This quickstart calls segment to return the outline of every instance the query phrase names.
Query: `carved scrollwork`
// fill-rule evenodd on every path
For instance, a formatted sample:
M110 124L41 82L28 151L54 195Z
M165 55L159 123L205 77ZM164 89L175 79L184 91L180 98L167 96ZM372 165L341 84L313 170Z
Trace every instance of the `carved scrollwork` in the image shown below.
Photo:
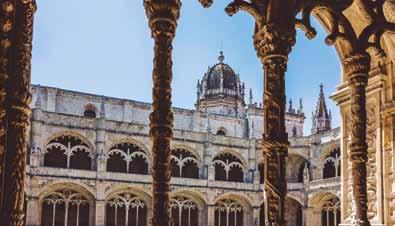
M368 147L368 157L367 180L367 184L368 206L368 215L369 219L374 218L377 214L376 200L377 200L376 194L377 190L376 171L376 163L377 165L376 158L376 134L377 124L375 107L374 103L367 106L367 135L366 139Z

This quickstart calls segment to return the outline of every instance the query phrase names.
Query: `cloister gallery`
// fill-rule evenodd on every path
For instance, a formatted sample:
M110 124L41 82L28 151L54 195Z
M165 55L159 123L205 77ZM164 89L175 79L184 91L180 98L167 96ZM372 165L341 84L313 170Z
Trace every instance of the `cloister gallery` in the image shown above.
M245 86L236 70L227 64L223 52L197 83L195 109L173 108L171 103L172 73L172 45L181 11L181 0L144 0L143 3L154 43L152 103L108 97L51 87L34 85L30 83L33 19L37 6L35 0L0 0L0 195L1 225L8 226L80 226L144 225L227 226L257 225L280 226L395 225L394 137L395 119L394 89L395 5L393 0L232 0L224 11L230 16L242 11L248 13L255 22L253 44L263 68L264 89L262 105L255 103L251 91L246 95ZM303 135L305 115L301 99L296 109L285 97L285 77L289 55L296 42L296 29L301 29L311 40L317 33L310 23L311 16L315 17L328 33L325 42L335 48L343 70L337 90L331 97L340 106L341 128L331 128L332 116L326 105L323 84L317 87L318 98L310 135ZM212 0L198 0L205 7L210 7Z

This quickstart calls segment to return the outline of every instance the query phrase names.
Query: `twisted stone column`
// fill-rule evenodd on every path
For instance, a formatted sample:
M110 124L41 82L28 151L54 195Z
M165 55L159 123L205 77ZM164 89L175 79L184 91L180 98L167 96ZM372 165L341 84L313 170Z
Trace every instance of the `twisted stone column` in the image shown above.
M10 52L11 46L15 44L11 40L14 28L15 28L15 16L16 0L11 0L7 1L3 1L0 6L0 210L3 202L4 191L3 193L4 173L5 144L6 134L6 83L9 77L10 57Z
M4 189L5 197L4 195L2 214L2 224L6 226L22 226L24 222L24 192L25 174L27 154L29 118L31 110L29 106L31 100L30 87L31 61L33 22L34 13L36 9L36 5L34 0L17 0L15 10L16 10L15 19L14 42L12 54L10 58L11 67L9 80L7 84L7 129L6 144L5 169L4 173L5 177Z
M367 54L357 54L346 58L343 62L344 68L344 72L349 83L351 100L351 132L350 130L351 136L350 155L353 183L353 194L355 206L355 221L353 225L370 226L367 213L368 209L367 184L367 177L368 147L366 141L366 123L367 119L366 108L366 88L368 80L368 75L370 68L370 56Z
M279 30L278 26L272 24L268 24L254 34L254 44L265 71L264 76L264 130L262 146L265 158L265 176L264 188L265 210L265 225L285 225L285 200L287 192L286 171L286 162L288 143L288 138L285 127L285 110L286 106L285 87L285 75L288 57L292 47L295 43L295 38L296 34L294 29L285 30Z
M173 129L173 115L171 107L172 56L172 43L175 35L181 4L179 0L170 0L166 1L160 0L145 0L144 5L154 41L153 92L153 111L150 115L150 136L153 143L152 151L153 159L152 167L153 185L153 212L152 225L157 226L168 226L170 221L169 210L169 197L171 172L170 155L170 143L173 136L172 127Z

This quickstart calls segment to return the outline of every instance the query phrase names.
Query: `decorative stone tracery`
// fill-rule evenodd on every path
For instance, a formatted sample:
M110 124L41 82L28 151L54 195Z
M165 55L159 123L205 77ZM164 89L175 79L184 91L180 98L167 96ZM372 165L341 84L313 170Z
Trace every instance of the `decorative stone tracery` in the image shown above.
M178 148L172 150L171 163L172 161L172 177L176 177L195 178L199 178L199 163L196 157L190 152L184 149L180 149Z
M244 210L242 206L237 202L233 200L229 199L219 200L215 205L215 226L229 226L231 225L236 226L240 226L244 225Z
M135 173L140 174L148 174L148 158L147 153L138 146L132 143L121 143L115 145L106 153L107 159L107 171L113 172Z
M61 189L53 192L48 195L42 200L41 223L42 226L78 226L89 225L89 203L88 199L81 194L75 191L67 189Z
M340 215L340 202L338 198L334 197L334 198L326 200L322 205L321 210L321 218L322 226L335 226L339 225L341 220Z
M229 153L223 153L216 156L213 160L213 164L215 167L215 180L230 181L239 182L243 182L244 180L244 175L245 167L239 159L235 156Z
M147 206L145 202L137 196L133 194L129 193L122 193L115 196L108 200L106 204L106 226L128 225L139 226L147 226Z
M199 224L199 209L197 204L192 200L186 197L182 196L176 196L171 199L170 204L171 211L173 223L174 226L198 226Z
M91 170L92 168L92 159L94 159L94 154L89 145L82 140L77 137L69 135L63 135L65 136L60 136L53 139L48 143L45 149L44 156L44 166L52 167Z

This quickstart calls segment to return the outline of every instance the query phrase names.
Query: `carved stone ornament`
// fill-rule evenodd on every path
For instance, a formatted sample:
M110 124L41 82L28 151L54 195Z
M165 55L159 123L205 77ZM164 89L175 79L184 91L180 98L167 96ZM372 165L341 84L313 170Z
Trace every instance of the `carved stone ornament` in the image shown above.
M14 39L4 40L4 26L1 34L2 48L1 50L4 51L3 47L10 45L9 47L14 49L13 54L1 55L1 60L3 64L11 58L15 59L12 65L7 63L9 69L8 74L11 76L6 76L7 72L2 70L0 76L9 77L8 85L6 91L9 95L6 96L7 124L6 158L4 162L4 174L7 180L1 193L8 195L2 197L2 224L9 226L22 226L24 222L24 197L25 175L28 140L28 133L30 114L30 109L29 105L31 100L30 87L31 61L33 22L34 13L36 9L36 5L34 0L20 0L16 1L2 1L2 10L10 13L14 10L15 20L8 20L10 25L14 22L13 33ZM0 90L5 87L0 85ZM3 126L5 121L0 121ZM3 41L8 43L7 45Z

